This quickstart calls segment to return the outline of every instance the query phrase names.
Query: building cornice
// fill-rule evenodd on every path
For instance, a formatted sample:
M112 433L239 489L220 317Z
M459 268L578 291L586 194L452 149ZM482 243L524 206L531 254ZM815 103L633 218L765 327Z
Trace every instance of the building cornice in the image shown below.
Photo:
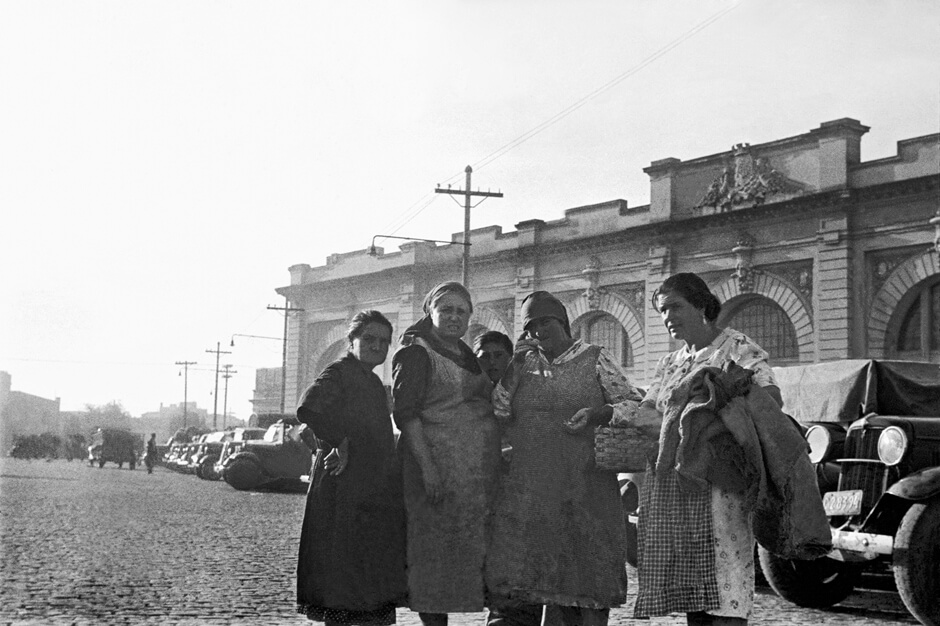
M540 244L537 238L535 243L505 250L471 259L471 268L482 268L503 262L519 264L539 256L568 253L601 252L605 249L640 241L671 240L688 236L689 232L735 227L758 220L792 217L824 209L845 209L861 203L919 195L940 189L940 174L920 177L863 187L822 192L799 196L787 200L727 212L693 216L680 219L638 225L612 232L571 240ZM411 275L414 265L402 265L352 277L346 276L332 279L277 288L276 292L292 301L306 294L312 284L319 290L339 291L348 289L350 280L386 281L395 276ZM533 219L518 223L516 228L524 229L545 227L543 220ZM454 259L447 259L431 265L436 268L444 262L449 263Z

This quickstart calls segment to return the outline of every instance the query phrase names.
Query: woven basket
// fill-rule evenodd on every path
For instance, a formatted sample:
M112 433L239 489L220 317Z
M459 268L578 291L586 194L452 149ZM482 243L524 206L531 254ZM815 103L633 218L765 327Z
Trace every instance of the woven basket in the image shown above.
M595 428L595 464L598 469L620 472L642 472L646 470L648 462L655 462L656 455L658 450L658 432L655 436L648 431L631 426L601 426Z

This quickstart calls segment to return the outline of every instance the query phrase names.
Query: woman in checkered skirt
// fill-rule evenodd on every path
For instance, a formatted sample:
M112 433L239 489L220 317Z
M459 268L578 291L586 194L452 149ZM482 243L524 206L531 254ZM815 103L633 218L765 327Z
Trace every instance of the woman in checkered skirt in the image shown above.
M695 377L705 368L720 368L732 361L753 372L753 382L760 386L781 406L782 401L765 351L744 334L714 325L722 306L700 277L689 272L671 276L653 293L652 301L671 337L686 344L661 359L637 416L642 421L664 420L659 461L645 479L639 515L639 591L635 608L636 618L686 612L689 625L745 625L753 604L754 576L754 538L743 493L714 486L694 492L682 489L675 464L663 463L663 458L675 459L678 436L677 416L682 407L678 405Z

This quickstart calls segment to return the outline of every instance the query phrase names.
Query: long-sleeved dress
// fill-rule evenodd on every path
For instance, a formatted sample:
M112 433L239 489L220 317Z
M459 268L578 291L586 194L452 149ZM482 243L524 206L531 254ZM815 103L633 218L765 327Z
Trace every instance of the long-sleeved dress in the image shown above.
M495 603L541 603L603 610L624 603L626 594L625 539L621 504L616 474L593 466L593 427L572 435L563 426L581 408L613 405L615 417L621 412L634 411L640 395L605 349L578 341L550 363L539 352L530 353L523 364L513 363L510 375L498 384L494 393L494 406L498 418L508 423L508 437L513 449L508 475L504 478L494 516L492 537L486 565L486 581Z
M635 611L636 618L679 612L706 611L712 615L746 618L752 608L754 587L754 538L743 494L724 490L714 485L701 494L687 494L680 489L675 469L656 470L646 475L639 514L639 588ZM761 386L776 385L766 352L743 333L725 328L710 345L693 353L685 346L665 356L659 361L645 399L655 400L657 410L666 415L671 408L670 400L676 389L705 367L720 367L732 359L740 366L754 371L754 383ZM667 542L657 540L656 533L670 532L675 525L660 524L662 516L675 520L679 514L696 527L695 542L689 546L695 554L684 554L667 548Z
M410 609L421 612L438 613L481 611L484 607L485 595L483 572L487 523L496 485L500 456L500 439L490 400L492 384L480 368L471 350L461 343L461 355L451 355L427 334L405 335L403 347L396 354L393 361L395 420L403 432L401 443L407 524L407 566ZM422 435L443 484L443 501L431 504L426 497L420 468L408 445L407 421L420 420Z
M375 626L395 624L395 608L406 604L404 547L405 535L400 469L395 452L395 445L386 392L379 378L350 354L328 366L305 392L298 410L298 419L311 427L320 443L308 492L300 543L297 573L297 609L313 620ZM330 475L322 465L325 454L344 440L348 438L348 464L339 476Z

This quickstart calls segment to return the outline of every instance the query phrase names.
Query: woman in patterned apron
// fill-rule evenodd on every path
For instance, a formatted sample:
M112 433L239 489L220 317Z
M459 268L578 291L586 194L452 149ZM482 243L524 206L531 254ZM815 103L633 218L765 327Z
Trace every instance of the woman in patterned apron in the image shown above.
M636 618L686 612L688 625L745 625L752 607L754 586L754 538L743 494L725 490L713 485L702 493L689 493L680 489L675 468L658 466L645 477L639 517L639 590L635 610ZM640 407L637 418L649 423L673 414L679 409L673 400L704 367L718 368L730 361L753 371L753 382L763 387L780 406L782 401L765 351L744 334L730 329L720 329L714 325L722 306L700 277L690 272L670 276L653 294L652 301L671 337L686 344L659 361L650 387ZM663 442L675 442L679 438L669 436L670 426L667 419L660 437L660 456L674 454L674 446L663 447Z
M547 291L536 291L522 302L522 317L525 334L517 343L512 365L493 392L494 408L498 419L506 423L513 451L508 474L504 479L494 515L492 537L486 563L486 579L493 611L490 621L517 626L538 626L541 615L537 605L545 604L547 619L570 626L606 626L610 608L624 603L627 586L625 564L625 532L616 473L597 469L593 461L594 427L615 419L624 420L635 412L641 396L606 349L573 339L564 305Z
M450 613L483 611L485 600L483 569L487 522L495 489L500 456L500 439L491 404L492 383L480 367L472 350L460 338L467 332L472 306L470 294L462 284L446 281L429 291L423 304L425 316L405 332L393 361L394 419L400 429L407 525L407 561L409 604L426 626L444 626Z

